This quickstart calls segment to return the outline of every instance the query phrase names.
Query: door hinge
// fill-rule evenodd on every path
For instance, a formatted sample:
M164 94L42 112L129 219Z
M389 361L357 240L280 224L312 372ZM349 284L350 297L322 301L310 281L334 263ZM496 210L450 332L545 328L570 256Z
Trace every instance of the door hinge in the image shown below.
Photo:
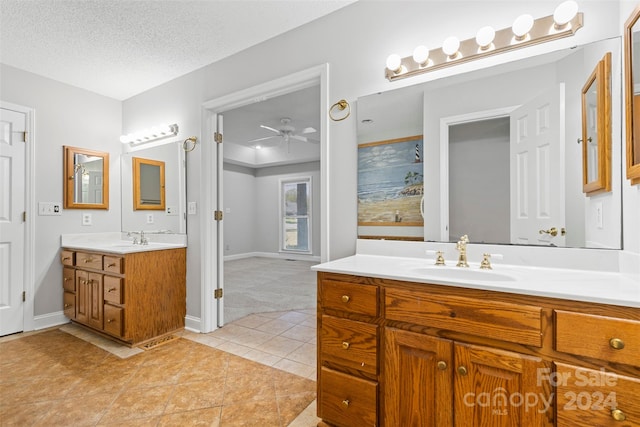
M25 302L26 300L26 291L23 291L22 294L22 301Z
M23 211L22 216L22 221L25 222L26 222L26 211Z
M214 294L214 299L221 299L223 296L223 289L221 288L217 288L219 289L215 289Z
M214 220L219 221L221 221L223 218L223 212L221 210L218 210L214 211Z
M24 132L23 133L23 142L26 143L27 141L27 137L28 133L26 131Z
M214 141L219 144L223 142L223 134L218 132L215 132L214 135Z

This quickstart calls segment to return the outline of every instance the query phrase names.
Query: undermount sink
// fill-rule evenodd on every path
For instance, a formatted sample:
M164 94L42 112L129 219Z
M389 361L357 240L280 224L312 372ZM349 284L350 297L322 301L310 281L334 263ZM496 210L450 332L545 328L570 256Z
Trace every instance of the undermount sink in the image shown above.
M515 281L516 279L511 276L504 274L488 270L474 269L459 267L435 266L412 269L412 272L416 273L422 276L447 279L458 280L498 281Z

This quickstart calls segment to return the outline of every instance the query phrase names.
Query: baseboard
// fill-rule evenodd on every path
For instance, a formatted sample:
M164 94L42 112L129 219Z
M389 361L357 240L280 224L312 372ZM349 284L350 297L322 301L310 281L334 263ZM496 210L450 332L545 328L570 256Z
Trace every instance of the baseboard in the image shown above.
M201 320L202 319L191 316L187 315L186 317L185 315L185 330L196 333L200 333L202 329L201 328Z
M260 252L251 252L247 253L224 256L224 261L230 261L243 259L255 257L272 258L279 259L288 259L304 261L309 261L320 262L321 258L318 256L301 254L291 253L282 253Z
M71 322L64 314L62 310L58 312L50 313L38 316L34 316L33 322L34 330L39 330L61 325Z

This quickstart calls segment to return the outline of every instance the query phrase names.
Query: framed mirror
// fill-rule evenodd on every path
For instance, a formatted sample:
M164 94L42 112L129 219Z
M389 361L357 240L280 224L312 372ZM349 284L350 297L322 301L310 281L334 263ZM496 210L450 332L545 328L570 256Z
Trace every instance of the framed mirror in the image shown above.
M104 152L67 146L63 146L64 153L63 170L64 183L63 188L63 208L68 209L109 209L109 154Z
M626 176L630 180L632 185L636 184L640 184L640 24L638 21L640 17L640 7L638 5L625 24L624 35L625 63L626 133Z
M165 162L160 160L154 160L137 157L133 157L133 198L134 210L165 210Z
M607 53L598 63L584 85L582 91L581 99L582 105L582 135L583 191L589 196L603 192L611 191L611 79L611 53Z

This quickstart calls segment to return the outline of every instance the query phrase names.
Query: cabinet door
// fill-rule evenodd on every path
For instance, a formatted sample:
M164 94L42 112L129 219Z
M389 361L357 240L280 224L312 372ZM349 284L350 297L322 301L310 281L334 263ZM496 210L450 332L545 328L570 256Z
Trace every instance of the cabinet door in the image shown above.
M88 276L89 294L90 292L89 301L89 325L99 329L103 329L103 307L104 303L103 294L103 277L101 274L93 273L89 273Z
M76 321L87 324L89 320L89 309L90 305L89 298L90 294L88 272L80 270L76 270Z
M460 427L475 426L509 427L535 427L553 425L553 408L549 382L545 380L552 370L540 358L527 356L511 352L472 345L456 343L454 347L455 356L454 387L454 401L455 425Z
M385 350L384 359L384 426L398 426L443 427L453 425L452 390L451 378L452 372L452 341L392 328L386 327L384 333Z

